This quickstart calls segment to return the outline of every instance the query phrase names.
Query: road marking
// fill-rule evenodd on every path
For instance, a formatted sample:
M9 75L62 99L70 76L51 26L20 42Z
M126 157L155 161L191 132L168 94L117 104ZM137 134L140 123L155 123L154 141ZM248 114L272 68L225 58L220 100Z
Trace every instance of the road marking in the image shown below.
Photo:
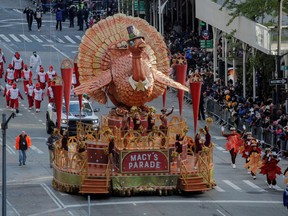
M11 154L16 154L15 150L13 148L6 144L6 151L10 153ZM0 138L0 144L2 147L2 141L3 143L1 136Z
M225 149L219 146L216 146L217 149L221 151L227 151Z
M9 34L10 37L17 42L21 42L21 40L17 38L14 34Z
M211 137L217 140L225 140L226 138L227 137L219 136L213 136Z
M73 44L77 44L76 43L73 39L66 35L64 37L70 42Z
M20 216L20 214L13 206L6 198L7 205L8 204L13 211L17 216Z
M43 188L48 194L58 207L63 209L64 207L65 209L65 206L61 201L53 192L46 184L41 184L41 185Z
M223 216L227 216L223 213L218 209L215 210Z
M26 41L30 43L31 42L33 41L31 40L23 34L18 35L21 37Z
M253 183L249 180L243 180L243 182L255 189L260 192L267 192L267 191L261 188L260 187Z
M224 192L226 191L218 186L214 186L214 189L218 191L219 192Z
M42 43L43 42L40 38L35 35L31 35L32 38L38 42Z
M81 41L82 41L82 36L76 35L75 37Z
M55 40L60 43L65 43L63 40L57 37L56 36Z
M54 42L45 35L41 35L41 37L43 37L47 42L52 43Z
M239 192L243 192L243 190L239 187L230 181L228 180L222 180L222 181L231 187L235 190L237 190Z
M45 153L36 147L37 146L32 145L30 148L40 154L44 154Z
M4 40L6 41L4 42L11 42L11 40L3 34L0 34L0 37Z
M275 187L275 190L280 191L284 191L284 189L280 188L277 184Z
M45 46L49 46L53 48L54 49L67 58L70 59L70 57L64 53L62 52L57 48L53 45L42 45Z
M15 12L23 14L23 12L18 9L13 9L14 12L15 10Z

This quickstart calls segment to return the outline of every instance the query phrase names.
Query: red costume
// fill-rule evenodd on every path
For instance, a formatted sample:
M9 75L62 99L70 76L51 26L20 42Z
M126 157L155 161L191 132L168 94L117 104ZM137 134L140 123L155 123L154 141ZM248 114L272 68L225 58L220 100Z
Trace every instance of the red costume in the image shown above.
M3 52L2 51L1 47L0 49L0 78L2 78L4 71L4 63L6 63L6 60Z
M9 64L7 70L6 68L5 78L5 82L9 83L9 81L13 82L16 78L15 72L13 68L13 65L11 64Z
M46 73L48 83L51 82L52 78L57 76L57 74L53 68L53 66L50 66L48 71Z
M8 92L12 87L12 85L13 81L8 81L10 82L6 83L4 90L4 92L3 97L7 97L5 98L6 100L6 108L9 108L10 106L10 98L8 94Z
M281 169L277 164L278 164L280 160L281 159L277 158L277 153L273 151L272 155L268 154L264 155L262 162L262 165L260 169L261 170L260 173L267 176L267 183L268 183L270 188L274 188L277 182L276 181L276 177L277 173L278 175L282 174Z
M23 79L23 85L25 94L27 94L27 84L28 84L30 79L32 79L32 71L29 69L27 64L24 64L24 69L22 71L21 76Z
M34 84L33 85L31 78L28 82L27 86L26 84L27 91L28 107L28 108L30 111L33 107L34 103L33 98Z
M44 97L43 91L40 87L40 84L38 83L36 83L36 87L33 91L33 99L35 104L36 112L40 112L41 102L43 101L43 97Z
M54 103L55 102L54 97L53 91L51 86L51 82L48 82L48 87L46 93L48 98L48 102L50 103Z
M235 128L230 128L231 133L229 134L224 134L224 127L222 130L222 135L227 138L226 148L230 153L231 157L232 165L233 168L237 168L236 167L235 163L237 155L239 151L240 146L243 145L242 134L239 134L237 133Z
M40 72L38 72L38 75L37 79L40 84L40 87L43 91L46 87L46 83L48 80L47 74L48 73L44 72L44 68L42 67L40 67Z
M11 63L13 66L15 72L15 76L16 80L20 78L21 78L21 72L24 66L24 62L22 58L20 57L20 53L18 52L17 51L12 59L12 62Z
M17 89L17 84L15 83L13 83L12 88L11 87L7 93L10 99L10 108L12 109L16 109L16 113L19 113L18 107L19 109L19 104L18 97L20 97L23 101L23 98L18 88Z

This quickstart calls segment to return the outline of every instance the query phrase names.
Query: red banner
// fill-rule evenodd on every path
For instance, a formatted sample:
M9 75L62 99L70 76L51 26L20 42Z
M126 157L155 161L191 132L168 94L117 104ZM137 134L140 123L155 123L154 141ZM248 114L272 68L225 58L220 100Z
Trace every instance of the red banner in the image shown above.
M53 82L52 81L51 86L53 92L55 103L57 118L57 123L58 123L57 127L60 132L61 119L62 109L63 90L63 86L61 85L57 85Z
M176 81L182 84L182 85L186 85L185 84L187 69L187 65L185 64L177 64L176 66L175 64L176 74ZM179 108L180 116L182 116L183 103L184 95L184 91L179 89L178 90L178 96Z
M194 121L194 132L196 135L198 120L199 107L200 101L201 88L202 82L191 82L190 85L190 90L192 98L193 115Z
M64 97L65 99L66 113L68 117L69 111L70 97L72 81L73 68L61 68L61 72L64 85Z
M122 172L152 172L168 172L169 170L168 159L166 155L163 152L159 151L134 151L127 153L128 154L124 156L122 163Z

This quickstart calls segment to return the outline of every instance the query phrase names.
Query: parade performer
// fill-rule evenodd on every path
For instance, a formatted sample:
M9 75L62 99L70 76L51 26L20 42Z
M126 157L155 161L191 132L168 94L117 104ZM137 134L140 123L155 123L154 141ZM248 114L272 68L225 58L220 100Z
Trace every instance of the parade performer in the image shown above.
M17 89L17 84L15 83L13 83L12 88L9 89L8 93L7 93L10 99L10 108L14 110L15 109L17 114L18 112L19 114L19 103L18 98L19 96L22 100L24 99L21 94L18 88Z
M147 133L150 133L155 125L155 117L154 115L156 111L157 110L153 107L151 107L147 117L147 121L148 125L147 128Z
M16 77L14 69L12 64L9 64L7 70L6 68L5 78L5 82L9 83L9 81L14 82L12 81L16 80Z
M243 140L241 139L242 135L237 133L235 128L234 127L230 128L231 133L229 134L225 134L224 131L224 127L221 128L222 134L223 136L227 138L226 149L226 150L230 152L232 165L232 168L235 169L236 167L235 163L236 159L239 149L239 147L243 144Z
M201 133L199 132L197 132L195 136L194 143L195 141L195 158L194 165L194 169L198 169L197 165L199 157L199 153L202 151L203 147L203 143L201 141Z
M55 101L54 100L54 96L53 91L51 86L51 82L48 82L48 87L46 91L46 92L48 99L48 103L54 103Z
M51 65L46 73L47 75L47 81L48 83L51 82L52 79L57 76L57 74L52 65Z
M245 158L247 164L248 161L247 160L249 156L249 152L251 151L251 140L253 139L252 134L251 132L246 132L244 136L243 137L244 142L242 146L241 146L239 150L241 153L243 158Z
M4 72L4 63L6 63L6 59L3 52L2 53L2 48L0 48L0 79L2 79ZM0 92L1 90L1 81L0 83Z
M204 136L205 134L205 139L204 146L209 147L211 147L211 143L212 145L211 140L211 136L209 127L206 125L205 127L204 125L203 132Z
M32 71L29 69L27 64L24 64L24 68L21 73L21 77L23 78L23 85L25 94L27 94L27 85L30 79L32 79Z
M167 114L167 109L165 108L161 109L161 113L162 113L160 116L161 124L159 128L165 135L167 135L168 129L168 116L172 114L174 110L174 106L172 106L172 108L170 112L168 113Z
M115 166L114 161L114 153L115 149L113 148L115 148L115 144L114 137L110 136L109 139L108 151L110 163L111 169L113 173L114 171L114 164Z
M129 118L128 113L127 109L124 113L124 114L121 121L121 133L122 137L126 134L130 127L130 116Z
M44 97L43 91L40 87L40 84L38 83L36 83L35 87L36 87L33 91L33 98L35 106L35 109L36 113L40 112L41 102L43 101L43 97Z
M271 154L268 153L263 156L261 169L260 173L264 175L266 175L267 181L269 188L275 189L277 183L276 178L278 173L278 175L282 174L281 169L278 165L280 158L278 158L278 156L276 152L272 152Z
M33 97L33 92L35 87L32 81L32 80L31 78L28 82L27 86L26 84L27 92L28 108L29 110L33 109L34 102Z
M16 81L21 78L21 72L24 66L24 62L22 58L21 57L19 52L15 52L15 55L13 56L11 64L12 64L14 69Z
M36 80L37 78L38 73L42 64L41 57L35 52L37 51L33 51L33 55L30 56L30 69L32 70L33 74L33 79Z
M8 83L6 83L4 90L3 98L4 96L6 100L6 108L9 108L10 106L10 98L8 94L9 91L12 87L13 81L9 80Z
M44 92L44 90L46 87L47 80L47 76L46 72L45 72L43 67L41 65L40 70L38 73L38 77L37 78L39 85L40 83L40 87Z
M139 113L137 111L134 115L133 119L132 117L133 123L133 130L141 131L140 130L142 129L141 118Z
M180 172L181 161L183 149L183 143L182 143L184 139L184 137L179 134L176 134L175 150L177 154L177 171Z
M255 142L251 144L251 149L248 156L246 164L243 166L248 169L248 170L251 174L254 180L256 179L256 175L259 168L261 164L261 150Z

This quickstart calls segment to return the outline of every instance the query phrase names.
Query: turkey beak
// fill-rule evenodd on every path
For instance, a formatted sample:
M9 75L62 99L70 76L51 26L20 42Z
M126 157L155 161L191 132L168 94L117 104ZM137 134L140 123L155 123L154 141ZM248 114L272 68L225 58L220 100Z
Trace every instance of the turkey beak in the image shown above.
M142 40L138 46L138 49L139 47L142 51L146 46L146 44L144 40Z

